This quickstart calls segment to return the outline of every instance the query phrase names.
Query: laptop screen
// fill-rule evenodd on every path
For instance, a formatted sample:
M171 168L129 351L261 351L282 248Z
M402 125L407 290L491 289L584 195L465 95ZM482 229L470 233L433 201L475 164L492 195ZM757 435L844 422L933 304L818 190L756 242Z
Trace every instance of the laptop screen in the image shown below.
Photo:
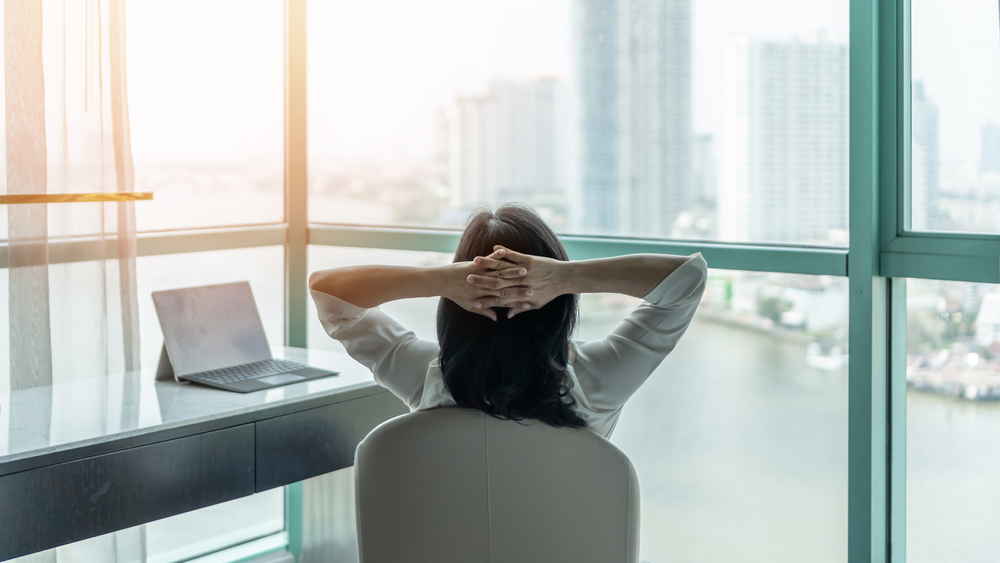
M272 358L255 302L248 281L226 284L155 292L152 294L169 356L175 373L180 376L238 365Z

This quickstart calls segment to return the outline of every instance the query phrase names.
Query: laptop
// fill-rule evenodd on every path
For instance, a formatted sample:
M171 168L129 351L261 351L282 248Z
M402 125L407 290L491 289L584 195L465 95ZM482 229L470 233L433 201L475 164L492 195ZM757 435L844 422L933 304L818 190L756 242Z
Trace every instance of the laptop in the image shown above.
M318 369L291 361L273 359L249 283L244 281L233 283L153 292L152 296L164 337L156 380L188 381L235 392L247 393L338 374L340 372Z

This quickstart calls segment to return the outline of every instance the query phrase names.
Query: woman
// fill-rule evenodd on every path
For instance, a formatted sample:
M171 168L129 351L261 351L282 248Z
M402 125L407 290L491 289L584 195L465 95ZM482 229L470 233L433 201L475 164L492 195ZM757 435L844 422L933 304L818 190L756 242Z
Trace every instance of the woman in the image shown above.
M699 253L688 257L649 254L571 261L553 231L529 208L507 204L493 213L482 211L472 217L463 234L452 265L428 268L370 265L337 268L315 272L310 276L310 288L326 333L343 343L350 355L373 371L376 381L404 401L412 411L445 406L473 407L500 418L540 420L554 426L587 427L609 438L625 402L674 347L690 323L705 288L707 265ZM577 313L577 294L612 292L644 299L605 339L584 343L570 340ZM437 318L438 342L422 341L376 307L395 299L441 296Z

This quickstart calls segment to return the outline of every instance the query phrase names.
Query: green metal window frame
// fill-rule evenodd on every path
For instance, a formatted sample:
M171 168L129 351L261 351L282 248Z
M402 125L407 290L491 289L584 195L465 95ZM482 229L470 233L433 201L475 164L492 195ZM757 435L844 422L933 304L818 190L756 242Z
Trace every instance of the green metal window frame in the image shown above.
M909 0L850 0L850 241L848 249L797 246L577 236L563 236L572 257L579 259L639 252L682 254L702 252L712 268L848 277L849 291L848 556L849 563L905 563L906 422L905 379L906 277L1000 284L1000 235L912 231L909 224L910 154L910 75ZM306 57L306 0L285 0L285 223L138 234L137 253L143 256L280 245L285 246L285 345L306 347L308 250L309 244L421 251L454 252L459 231L358 225L308 224ZM114 239L81 237L50 243L51 263L81 261L104 255L101 245L114 246ZM302 485L286 486L287 549L298 558L302 551ZM0 268L7 268L7 245L0 241Z

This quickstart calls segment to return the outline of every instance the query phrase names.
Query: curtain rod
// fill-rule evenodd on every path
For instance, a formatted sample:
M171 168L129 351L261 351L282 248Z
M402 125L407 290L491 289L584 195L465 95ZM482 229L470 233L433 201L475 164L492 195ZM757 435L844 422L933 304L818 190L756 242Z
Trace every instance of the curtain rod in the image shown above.
M103 202L126 201L153 200L153 192L101 192L99 193L32 193L0 195L0 205L19 204L60 203L87 202Z

